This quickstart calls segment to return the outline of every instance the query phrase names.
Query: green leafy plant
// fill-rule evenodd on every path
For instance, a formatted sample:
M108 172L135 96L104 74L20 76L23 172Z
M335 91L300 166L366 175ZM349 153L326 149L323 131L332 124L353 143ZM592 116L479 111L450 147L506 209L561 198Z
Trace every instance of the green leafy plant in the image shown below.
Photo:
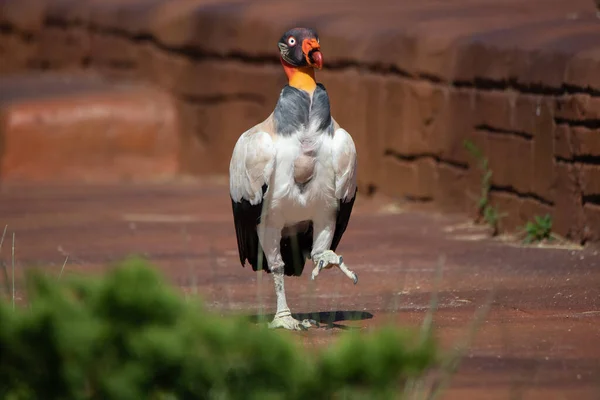
M465 140L463 144L465 148L478 162L478 166L482 173L480 188L481 192L477 204L477 213L476 222L480 222L482 220L492 228L492 235L495 236L499 233L499 221L507 215L506 213L500 213L498 207L491 204L490 199L491 181L493 173L489 167L489 161L475 144L469 140Z
M493 206L488 204L484 209L483 213L484 213L483 219L492 229L492 235L495 236L499 233L499 223L500 219L505 217L508 213L500 213L497 206Z
M342 335L336 343L319 352L306 352L285 332L270 330L263 324L255 325L243 316L221 317L206 310L199 301L186 301L175 289L168 285L150 264L140 258L131 258L117 265L101 277L64 277L60 280L40 273L28 272L26 283L29 306L13 309L10 302L0 302L0 399L48 399L330 399L340 395L344 398L395 398L406 382L419 379L438 363L439 359L431 329L416 332L389 327L368 333L354 332Z
M526 235L523 241L524 243L529 244L535 242L539 242L545 240L553 240L552 225L552 218L548 213L544 216L534 216L533 221L528 221L523 229Z

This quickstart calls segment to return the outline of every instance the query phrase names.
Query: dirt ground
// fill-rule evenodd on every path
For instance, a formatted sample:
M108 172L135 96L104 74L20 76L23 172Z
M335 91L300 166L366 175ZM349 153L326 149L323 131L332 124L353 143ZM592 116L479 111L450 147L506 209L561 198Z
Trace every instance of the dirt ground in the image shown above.
M442 275L438 286L439 308L434 318L437 334L447 349L466 337L475 312L492 293L491 307L444 399L600 399L600 256L598 248L561 247L525 248L511 241L487 238L483 230L470 225L464 216L444 216L391 206L385 199L358 199L353 218L338 250L360 279L356 286L338 270L323 271L315 283L309 280L310 270L301 277L286 279L288 302L294 313L318 313L324 325L306 332L291 333L308 346L327 344L346 329L366 329L391 321L400 325L420 325L430 304L436 272L441 265ZM239 265L227 188L223 181L112 185L44 185L4 184L0 190L0 224L9 226L0 259L9 263L13 231L18 273L28 266L42 265L58 275L66 255L70 256L64 272L101 272L107 264L133 253L146 255L185 293L201 295L212 308L254 314L263 306L267 312L274 312L274 293L270 277L260 276Z

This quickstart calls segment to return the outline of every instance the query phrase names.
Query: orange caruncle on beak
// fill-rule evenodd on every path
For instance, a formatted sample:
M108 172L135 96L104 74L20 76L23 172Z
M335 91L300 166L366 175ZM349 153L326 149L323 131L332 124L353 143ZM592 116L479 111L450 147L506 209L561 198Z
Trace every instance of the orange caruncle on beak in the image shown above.
M323 59L322 54L320 50L320 46L316 39L312 38L313 39L304 39L302 43L302 50L309 65L316 68L321 69L323 65Z

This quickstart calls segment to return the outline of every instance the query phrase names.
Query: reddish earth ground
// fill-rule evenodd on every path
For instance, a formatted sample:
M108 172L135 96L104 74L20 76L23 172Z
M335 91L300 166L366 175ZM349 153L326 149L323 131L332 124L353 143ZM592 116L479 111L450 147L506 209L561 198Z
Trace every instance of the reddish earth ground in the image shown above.
M333 328L325 326L296 334L308 347L329 343L346 328L369 328L391 320L398 324L414 326L421 323L429 305L439 258L443 255L442 276L438 289L440 302L435 318L437 333L446 349L466 337L475 312L493 291L491 307L444 399L495 399L519 398L532 399L600 399L600 256L596 248L524 248L512 242L486 238L482 230L469 225L463 216L450 217L392 207L383 199L358 200L353 218L339 250L360 279L357 287L338 270L324 271L313 284L308 273L286 281L289 304L293 311L300 313L319 312L323 322L334 316ZM108 262L120 259L132 253L144 254L156 263L173 282L188 293L199 293L213 308L254 314L263 303L269 313L273 311L274 295L270 278L259 281L257 275L239 265L227 188L222 182L204 183L172 183L107 185L3 185L0 194L0 224L8 224L8 234L2 250L2 261L9 262L11 234L15 231L17 268L42 264L58 275L65 256L70 255L65 273L102 271Z

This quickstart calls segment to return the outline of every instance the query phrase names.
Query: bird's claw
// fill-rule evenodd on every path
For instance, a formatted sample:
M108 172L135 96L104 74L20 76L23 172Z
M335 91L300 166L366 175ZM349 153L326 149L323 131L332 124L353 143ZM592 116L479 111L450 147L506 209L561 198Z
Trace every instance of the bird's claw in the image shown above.
M320 254L313 257L313 262L315 265L310 278L314 281L322 269L328 269L335 266L339 267L342 272L351 279L353 280L354 284L357 284L358 278L356 274L352 271L347 268L343 261L343 257L338 255L334 252L330 250L326 250L326 251Z
M275 316L272 322L269 323L269 328L274 329L280 328L284 329L300 331L301 330L308 330L312 325L316 325L316 321L307 319L300 321L294 318L289 314L281 316Z

